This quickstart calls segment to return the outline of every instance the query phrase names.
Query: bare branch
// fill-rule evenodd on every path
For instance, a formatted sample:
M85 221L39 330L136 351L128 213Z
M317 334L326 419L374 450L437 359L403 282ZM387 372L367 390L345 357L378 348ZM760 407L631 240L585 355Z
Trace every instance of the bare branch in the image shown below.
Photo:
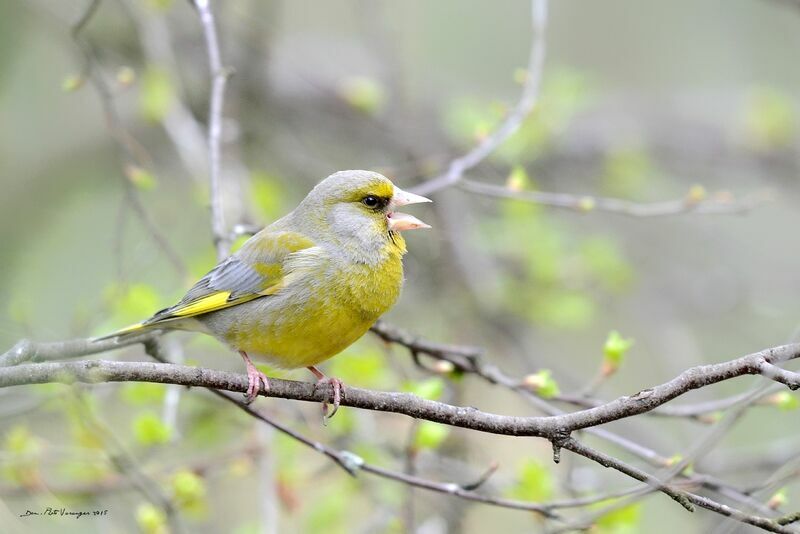
M228 255L230 244L225 222L221 180L221 147L222 113L223 109L225 88L227 80L231 73L223 67L217 34L215 19L210 4L210 0L194 0L194 4L199 13L207 48L212 84L209 106L208 129L209 170L212 222L212 227L218 260L222 259Z
M768 349L726 362L695 367L685 371L672 380L629 396L624 396L600 406L558 416L522 417L492 414L469 407L460 407L423 399L407 393L381 392L348 387L340 404L357 408L402 414L439 423L491 433L515 436L532 436L550 439L561 439L572 432L647 412L689 391L741 376L767 374L794 388L800 387L800 373L783 370L780 374L774 375L775 364L800 357L800 344L791 344ZM20 365L0 369L0 387L28 384L54 382L66 383L83 382L89 383L104 382L138 381L196 386L238 392L247 391L246 376L216 370L147 362L117 362L101 360ZM260 395L313 402L328 401L328 393L310 383L274 379L270 379L270 390Z
M130 13L136 26L142 52L150 64L161 66L170 75L177 94L172 100L161 121L164 129L173 144L176 153L191 176L195 181L203 179L208 174L207 149L207 141L204 137L202 125L198 122L189 108L183 101L185 90L182 86L177 65L178 61L174 54L167 24L167 18L155 13L141 2L129 0L123 4Z
M81 34L97 11L101 0L92 0L78 21L71 26L71 36L84 55L84 76L88 77L98 95L109 131L122 150L126 158L122 180L126 198L141 223L154 239L178 274L185 275L186 269L180 257L155 223L151 219L129 178L125 174L133 161L137 166L144 167L145 152L136 140L126 129L114 104L113 95L99 69L95 51L91 43Z
M154 338L159 332L147 332L140 335L133 335L122 338L111 338L102 340L86 339L78 339L54 342L33 342L29 340L22 340L18 342L10 349L0 356L0 368L17 365L29 361L42 362L56 360L60 360L101 353L137 344L144 343Z
M451 161L445 173L415 187L413 191L419 194L426 195L453 185L461 180L465 172L476 166L493 152L518 130L538 102L545 58L546 34L548 7L548 0L531 0L531 23L533 34L524 86L519 100L514 108L499 126L468 153Z
M210 390L216 395L234 404L253 417L269 425L288 436L324 455L329 458L351 475L355 476L358 471L364 471L388 479L404 483L412 486L459 497L463 499L506 508L537 512L549 518L558 518L550 509L558 507L558 502L553 506L549 505L495 497L480 494L465 488L458 484L437 482L372 465L366 462L360 457L348 451L338 450L304 436L247 405L227 393L216 390Z
M372 410L405 414L412 417L484 432L515 436L534 436L551 440L556 451L565 448L646 483L654 489L667 494L687 508L694 504L774 532L790 532L789 527L778 525L768 518L752 516L709 499L683 491L619 460L588 448L570 437L571 432L581 429L600 431L595 426L647 412L689 391L739 376L761 374L794 388L800 386L800 374L780 369L777 364L800 357L800 343L768 349L727 362L691 368L670 381L628 397L622 397L600 406L572 413L538 417L512 417L421 399L411 394L372 391L348 387L342 400L342 405ZM242 375L212 370L159 363L135 362L78 361L19 365L0 369L0 387L47 382L75 383L140 381L205 387L209 389L245 392L248 380ZM96 352L124 345L100 341L95 348L90 340L75 340L69 342L41 344L21 342L1 357L2 364L11 365L34 358L51 360L61 356L74 355L82 350ZM329 395L312 384L275 379L270 380L270 391L261 395L315 402L326 401ZM157 338L143 338L149 353L157 349ZM397 477L414 477L397 473Z
M516 191L500 185L490 184L468 180L461 180L458 184L459 188L472 193L493 197L513 199L585 213L596 211L615 213L633 217L657 217L688 213L713 215L720 214L739 214L748 212L768 199L768 194L756 194L738 201L726 194L712 195L709 199L695 200L688 195L683 198L672 200L647 203L640 203L618 198L536 191Z
M443 359L451 362L462 370L470 372L477 364L477 359L483 354L483 350L478 347L442 344L425 340L393 326L379 319L370 329L375 334L384 341L388 343L395 343L403 346L413 352L426 354L439 359ZM464 358L461 361L455 358Z
M795 533L795 529L788 529L776 520L747 514L731 507L714 501L706 497L691 493L678 490L671 486L666 486L650 475L587 446L571 438L570 438L563 443L562 447L597 462L601 465L615 469L643 482L650 484L660 491L668 495L686 507L692 505L696 505L715 512L724 516L736 519L744 523L754 525L771 532L788 533Z

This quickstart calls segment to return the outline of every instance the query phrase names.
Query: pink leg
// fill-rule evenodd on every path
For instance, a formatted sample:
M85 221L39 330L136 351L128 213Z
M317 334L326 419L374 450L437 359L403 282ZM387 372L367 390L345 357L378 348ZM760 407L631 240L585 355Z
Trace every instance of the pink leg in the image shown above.
M329 418L333 417L338 410L344 389L344 385L340 379L326 376L314 366L310 366L306 368L317 378L317 382L315 385L315 389L322 383L328 383L332 389L333 405L333 409L329 416L327 413L328 409L328 402L323 402L323 416Z
M245 397L246 404L250 404L254 401L261 389L261 385L263 382L264 391L269 391L269 385L268 378L262 372L257 369L245 351L239 351L247 367L248 387Z

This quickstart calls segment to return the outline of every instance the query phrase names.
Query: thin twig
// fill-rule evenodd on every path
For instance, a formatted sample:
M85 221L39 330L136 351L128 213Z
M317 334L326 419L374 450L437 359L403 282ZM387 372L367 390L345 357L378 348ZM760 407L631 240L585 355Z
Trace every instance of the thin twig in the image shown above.
M171 76L176 95L172 100L161 121L162 125L184 166L194 180L202 180L208 173L207 141L204 136L203 128L183 100L185 90L182 86L179 74L178 61L173 50L167 22L168 18L156 13L141 1L129 0L123 4L127 8L136 27L141 49L149 64L161 66Z
M531 0L531 25L533 33L526 76L521 96L514 108L501 124L468 153L451 161L445 173L416 186L413 191L419 194L426 195L454 185L461 180L465 172L476 166L493 152L518 130L538 102L545 57L548 0Z
M102 450L115 470L127 480L138 491L148 500L163 511L169 522L171 529L176 532L186 532L174 503L170 497L163 491L157 482L140 468L137 460L118 439L113 431L92 412L82 392L76 391L76 397L77 405L81 415L81 423L87 427L103 444Z
M594 461L605 467L610 467L640 481L653 485L660 491L667 494L684 506L691 505L696 505L724 516L736 519L744 523L753 525L768 531L789 534L797 533L794 529L788 528L780 524L776 520L744 513L734 508L714 501L706 497L689 492L680 491L671 486L667 486L648 474L636 468L570 438L563 443L562 447Z
M710 215L723 214L739 214L746 213L769 199L766 193L755 194L738 201L727 195L711 195L708 199L694 200L689 196L679 199L647 203L641 203L617 198L536 191L514 190L504 186L461 179L457 186L465 191L486 196L519 200L584 213L596 211L614 213L634 217L658 217L689 213Z
M208 133L209 165L210 195L212 228L218 260L222 260L228 255L230 244L225 222L221 170L221 146L222 117L225 87L231 72L223 67L222 62L214 15L210 5L210 0L194 0L194 4L198 11L203 30L207 51L212 84L209 102Z
M549 506L536 503L500 498L479 494L473 491L466 490L456 483L445 483L437 482L375 466L365 462L362 458L348 451L338 450L306 437L245 404L240 400L224 392L216 390L210 390L216 395L234 404L253 417L271 426L286 435L328 457L349 474L355 476L358 471L363 471L384 478L397 481L421 488L437 492L456 496L468 500L501 507L536 512L550 518L557 518L556 514L550 511Z
M139 167L144 167L144 151L137 141L126 129L114 105L114 97L98 67L99 63L94 49L91 43L83 37L83 31L90 22L100 4L99 0L90 3L78 21L71 26L71 35L84 56L84 76L90 80L100 100L108 129L127 159L123 168L128 169L133 161ZM128 171L124 170L122 180L126 199L144 227L148 231L179 275L185 276L187 271L180 257L158 227L151 219L129 178L125 175Z

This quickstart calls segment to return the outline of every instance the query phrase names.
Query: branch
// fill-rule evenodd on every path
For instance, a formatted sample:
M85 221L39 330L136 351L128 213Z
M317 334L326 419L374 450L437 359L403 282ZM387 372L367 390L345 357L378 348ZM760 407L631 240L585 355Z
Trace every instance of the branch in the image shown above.
M731 517L744 523L754 525L771 532L792 533L797 531L785 527L780 521L748 514L700 495L688 492L679 491L670 486L666 486L650 475L589 447L569 437L563 444L562 447L597 462L601 465L615 469L643 482L650 484L656 489L668 495L685 506L690 505L696 505L727 517Z
M170 76L176 92L176 97L172 100L161 121L165 132L175 147L175 151L193 180L200 180L208 174L207 141L204 136L203 128L184 101L185 91L179 75L178 61L173 50L166 17L154 12L150 7L137 0L129 0L123 3L136 26L142 52L148 63L161 66Z
M465 191L486 196L518 200L585 213L596 211L615 213L633 217L657 217L688 213L713 215L720 214L739 214L748 212L768 199L768 194L756 194L737 201L728 194L713 195L708 199L695 199L690 195L679 199L646 203L642 203L616 198L537 191L517 191L504 186L461 179L458 186Z
M349 474L355 476L358 471L364 471L380 477L404 483L413 486L437 492L456 496L463 499L506 508L537 512L548 518L555 519L559 517L550 510L561 507L560 503L544 504L494 497L480 494L455 483L441 483L406 474L393 471L367 463L360 457L349 451L335 449L317 441L312 440L302 435L247 405L241 401L224 392L216 390L210 390L216 395L234 404L251 416L269 425L288 436L328 457Z
M726 362L695 367L685 371L672 380L629 396L624 396L597 407L556 416L522 417L493 414L469 407L456 406L420 398L408 393L372 391L348 386L341 402L343 406L402 414L439 423L490 433L515 436L531 436L557 440L563 439L572 432L645 413L689 391L744 375L764 375L793 389L800 387L800 373L780 369L776 364L800 357L800 344L791 344L768 349ZM0 369L0 387L51 382L67 383L82 382L87 383L137 381L196 386L242 393L248 388L245 375L208 369L160 363L100 361L57 362L21 365ZM312 402L328 401L329 394L313 384L271 378L269 391L259 393L264 396Z
M224 218L224 206L222 194L220 167L220 147L222 124L222 114L225 88L230 72L222 66L221 57L214 16L210 6L210 0L194 0L194 4L199 13L207 48L212 84L209 106L208 131L209 165L212 228L218 260L221 260L228 255L230 245Z
M609 212L635 217L665 216L685 213L710 214L726 214L747 212L767 199L763 193L737 202L728 195L721 194L709 199L694 200L689 197L681 199L649 203L639 203L623 199L549 192L517 191L497 185L465 180L464 174L481 163L518 131L538 103L545 57L547 17L548 5L547 0L532 0L531 8L532 38L525 82L518 102L500 125L471 150L462 156L452 160L444 173L428 180L413 188L413 192L425 195L456 185L465 191L492 197L511 198L559 208L582 212L595 211Z
M363 459L347 451L338 451L321 443L309 439L256 411L246 404L224 392L216 390L210 390L216 395L234 404L250 415L272 426L287 435L329 457L353 476L358 469L414 486L453 495L469 500L510 508L535 511L552 519L559 519L551 510L575 506L575 501L556 502L540 505L505 499L491 498L474 493L471 488L454 484L442 484L419 478L409 474L393 472L364 463ZM605 467L611 467L638 480L646 483L654 489L665 493L689 511L694 511L692 503L748 524L755 525L772 532L794 532L784 527L785 523L758 516L747 514L704 497L681 491L636 468L584 445L573 438L559 434L556 438L550 438L554 448L554 461L559 462L559 450L563 447L589 459L596 461ZM157 341L146 345L147 352L157 360L164 361ZM480 486L495 470L491 469L473 486Z
M158 227L151 219L128 176L128 170L134 161L138 167L145 167L143 160L148 159L144 150L136 140L126 129L114 103L114 97L99 69L99 63L93 45L81 35L85 28L90 23L100 4L100 0L92 0L77 22L71 25L70 33L74 41L84 56L84 76L90 80L100 100L109 132L122 150L126 160L122 178L126 199L144 227L150 233L169 261L180 275L186 275L186 269L180 257Z
M14 366L28 361L41 362L60 360L101 353L141 343L145 343L159 335L157 330L136 335L132 335L121 338L112 338L100 340L95 340L91 338L52 342L34 342L24 339L19 341L10 349L0 356L0 368Z
M544 417L518 417L498 415L423 399L407 393L378 392L348 387L342 400L343 405L379 411L399 413L444 424L504 435L542 437L553 441L555 449L565 448L648 484L670 496L687 508L694 504L774 532L792 532L767 518L749 515L706 498L676 489L660 482L651 475L584 445L569 436L572 431L642 413L687 391L741 375L767 373L791 387L800 386L800 374L787 372L774 374L773 364L800 356L800 345L796 344L766 350L724 363L690 369L669 382L629 397L623 397L600 407L564 415ZM196 386L243 393L247 388L246 377L234 373L160 363L138 362L78 361L29 364L0 369L0 387L49 382L71 383L78 382L94 383L102 382L138 381ZM261 395L315 402L328 400L328 392L315 388L313 384L275 379L270 379L270 390Z
M444 344L425 340L396 327L390 325L382 320L378 320L369 330L385 342L402 345L414 354L426 354L435 358L448 361L461 371L470 372L475 372L479 364L479 360L484 350L478 347Z
M495 130L465 155L451 161L445 173L421 184L413 188L413 192L424 195L449 187L460 181L466 171L476 166L492 153L518 130L538 102L545 57L546 35L548 4L547 0L531 0L531 23L533 34L524 86L519 100L513 110Z

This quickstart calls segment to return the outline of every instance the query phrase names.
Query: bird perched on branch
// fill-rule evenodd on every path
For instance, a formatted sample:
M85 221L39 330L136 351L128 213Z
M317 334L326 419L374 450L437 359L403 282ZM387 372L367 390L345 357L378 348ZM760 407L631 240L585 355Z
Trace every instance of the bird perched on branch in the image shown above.
M235 253L221 262L195 284L177 304L155 313L151 318L98 339L104 339L138 333L147 330L190 330L210 334L239 352L246 365L248 378L247 401L252 403L262 386L269 390L268 378L254 366L249 356L256 356L279 368L307 368L317 377L317 384L328 382L332 388L333 416L340 402L343 386L340 380L327 377L315 366L342 351L363 335L376 320L394 304L399 295L403 280L402 256L406 253L405 241L399 232L429 226L413 216L395 211L397 207L431 200L402 190L381 174L360 170L336 172L320 182L292 212L255 234Z

